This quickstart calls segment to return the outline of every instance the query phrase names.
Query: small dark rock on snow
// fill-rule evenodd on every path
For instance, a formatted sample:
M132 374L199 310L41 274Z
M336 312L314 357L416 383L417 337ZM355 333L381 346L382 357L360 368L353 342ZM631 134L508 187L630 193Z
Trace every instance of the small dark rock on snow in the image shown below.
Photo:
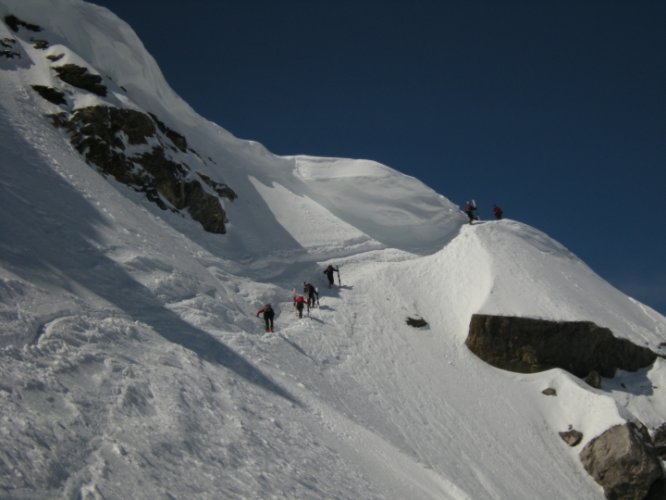
M406 321L408 325L416 328L420 328L428 326L428 324L424 319L420 318L416 318L408 317Z
M566 431L559 432L559 435L569 446L574 447L578 445L581 441L584 435L581 432L574 429L570 429Z

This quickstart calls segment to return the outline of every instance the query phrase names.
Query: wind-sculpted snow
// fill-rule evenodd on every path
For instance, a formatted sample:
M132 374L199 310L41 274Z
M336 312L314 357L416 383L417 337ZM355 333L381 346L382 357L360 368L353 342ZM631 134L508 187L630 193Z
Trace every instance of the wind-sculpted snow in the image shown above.
M581 447L610 427L636 418L653 430L666 421L666 368L662 358L646 369L603 380L599 391L559 368L532 375L508 373L479 361L463 344L474 312L593 322L663 355L666 318L615 290L574 255L538 230L512 220L468 223L455 205L417 180L373 161L273 155L258 143L238 139L200 117L174 94L132 30L107 10L76 0L0 0L0 13L43 26L49 49L35 48L21 26L17 34L0 21L0 38L9 37L20 58L0 59L0 305L0 495L4 498L249 498L480 499L602 499L603 493L577 460ZM57 64L76 63L101 76L110 93L105 98L68 86L61 89L70 108L104 104L154 114L196 150L173 152L205 175L230 185L239 196L225 207L230 221L225 235L209 234L187 216L162 210L125 185L99 175L44 116L60 109L31 86L60 86L46 56L64 54ZM298 319L290 301L307 280L318 286L320 306ZM267 302L276 310L276 332L266 334L255 312ZM571 449L558 434L572 427L584 434L580 444ZM335 287L329 289L322 269L329 263L340 267ZM422 317L429 326L417 330L406 324L407 317Z
M479 312L485 313L535 317L547 319L592 321L611 330L618 336L633 338L639 345L646 345L657 352L666 332L661 315L648 308L642 307L595 274L591 269L565 248L538 230L513 221L479 225L474 232L480 245L487 250L493 284L487 300Z
M307 193L338 217L361 230L386 246L430 253L440 248L454 237L463 220L457 207L442 196L438 195L415 178L400 174L389 168L375 162L355 160L296 157L296 176L305 181Z

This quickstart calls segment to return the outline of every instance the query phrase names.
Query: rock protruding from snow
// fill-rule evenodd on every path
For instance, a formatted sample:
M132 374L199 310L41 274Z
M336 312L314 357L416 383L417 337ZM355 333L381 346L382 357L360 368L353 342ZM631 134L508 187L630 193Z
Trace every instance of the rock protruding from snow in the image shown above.
M561 322L517 317L482 315L477 314L472 316L468 336L465 342L469 349L486 362L499 368L521 373L534 373L557 367L566 370L579 377L585 377L594 371L604 377L613 377L617 369L635 371L650 365L656 360L656 354L644 347L638 346L626 339L616 338L610 330L585 321Z
M588 443L580 453L580 459L587 472L603 487L606 497L613 500L640 500L645 498L654 482L662 476L663 472L661 464L654 448L646 439L644 434L632 423L612 427Z
M192 172L189 166L168 157L169 151L187 152L187 142L185 137L170 129L154 116L131 109L124 109L108 106L93 106L79 109L70 114L64 112L51 116L53 123L69 132L72 144L85 158L88 163L94 165L104 174L111 175L118 181L146 194L147 198L164 210L169 209L176 211L185 210L210 233L225 233L228 220L219 200L222 197L232 200L236 198L235 192L225 184L218 183L203 174L198 174L215 193L209 193L199 181L192 179ZM141 145L148 146L151 150L131 153L127 148Z
M583 439L583 434L579 431L575 429L569 429L566 431L559 432L559 435L569 446L574 447L578 445Z
M61 66L56 66L53 68L56 72L61 80L77 88L85 90L102 97L107 96L107 90L106 86L102 84L103 79L100 75L89 72L87 68L72 64L66 64Z

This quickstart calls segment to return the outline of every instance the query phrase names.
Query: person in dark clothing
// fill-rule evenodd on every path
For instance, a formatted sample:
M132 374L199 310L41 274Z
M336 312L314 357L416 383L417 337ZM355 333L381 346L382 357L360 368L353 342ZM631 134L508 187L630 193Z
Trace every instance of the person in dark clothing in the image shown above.
M327 276L329 283L329 288L331 288L334 284L334 272L338 272L339 274L339 268L335 267L331 265L328 265L326 269L322 272Z
M493 213L495 217L496 220L498 220L502 219L503 215L503 212L501 208L496 204L494 204L493 207Z
M474 213L476 209L476 207L474 203L470 201L465 202L464 211L467 216L468 216L469 224L472 224L472 221L477 218Z
M304 294L306 295L307 299L308 308L312 308L319 303L318 297L318 293L315 287L310 283L304 281Z
M274 316L274 312L272 308L271 304L267 304L257 312L256 316L259 317L260 314L263 314L263 316L265 323L266 332L273 332L274 324L273 325Z

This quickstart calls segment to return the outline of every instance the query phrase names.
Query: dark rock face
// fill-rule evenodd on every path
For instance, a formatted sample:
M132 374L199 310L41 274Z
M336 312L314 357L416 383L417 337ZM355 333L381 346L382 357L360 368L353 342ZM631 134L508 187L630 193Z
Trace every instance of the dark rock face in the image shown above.
M652 486L663 474L662 467L655 450L645 439L644 434L632 423L612 427L588 443L580 453L580 459L588 473L603 487L606 497L613 500L641 500L645 498Z
M17 41L9 37L0 39L0 45L5 48L0 51L0 56L10 59L16 58L20 58L20 54L10 49L14 47Z
M229 199L231 201L235 200L238 197L234 190L227 185L215 181L208 176L203 173L197 172L198 176L209 186L221 197Z
M64 93L56 89L50 87L39 85L32 85L32 87L40 96L56 105L66 104Z
M8 59L20 58L20 54L16 52L4 49L0 51L0 56L4 57Z
M53 68L57 73L59 78L65 82L75 87L86 90L97 95L104 97L107 95L107 88L102 83L102 76L89 73L86 68L72 64L66 64L61 66L57 66Z
M185 137L168 127L153 114L151 112L150 115L155 122L159 128L172 142L176 147L178 149L183 152L186 152L188 147L187 142Z
M63 128L69 132L72 145L84 156L87 162L94 165L104 174L112 176L118 181L144 193L148 199L164 210L180 211L185 210L208 231L214 233L226 233L226 214L220 203L218 196L232 200L236 198L236 193L226 185L216 182L202 174L197 174L203 179L208 179L205 184L213 186L217 196L206 191L200 182L192 179L190 168L184 164L173 161L166 156L165 147L185 151L188 146L185 138L148 115L134 110L103 106L95 106L80 109L71 114L61 113L51 116L54 125ZM153 144L150 151L131 155L126 152L128 146L148 144L149 138Z
M482 359L492 365L504 369L521 373L533 373L557 367L564 369L579 377L585 377L593 371L604 377L613 377L617 369L632 371L651 365L656 358L656 354L647 348L635 345L628 340L615 338L609 329L599 327L591 322L561 322L515 317L480 315L473 315L470 324L469 333L465 343L469 349Z
M127 138L128 144L133 145L145 144L148 137L154 136L156 130L154 122L146 115L138 111L107 106L95 106L78 109L74 112L70 121L73 133L72 142L78 149L92 139L97 138L112 147L123 149L126 147L118 134L123 133Z
M158 205L161 209L187 213L208 231L214 233L225 233L228 220L220 202L221 197L233 201L238 195L227 185L216 181L204 174L197 172L201 182L197 180L188 166L169 158L169 152L199 155L189 147L185 137L169 127L154 115L110 106L91 106L68 112L64 111L50 116L53 124L68 131L72 146L103 174L108 175L139 192L144 193L148 200ZM108 94L101 75L90 73L88 69L74 64L66 64L52 67L61 80L67 84L103 97ZM63 90L34 84L33 89L43 98L64 109L67 102ZM34 31L41 31L40 27L26 23L13 16L6 16L5 23L16 32L23 28ZM8 58L21 57L18 53L9 50L15 46L16 40L2 37L0 44L4 48L0 54ZM37 50L49 48L49 41L30 39ZM131 146L150 145L139 152L129 153ZM64 54L45 56L52 62L60 60Z
M42 29L40 26L33 24L25 22L13 15L9 15L4 18L5 22L14 32L18 32L20 27L22 27L30 31L37 32L41 31Z
M660 457L664 460L666 460L666 422L656 429L652 438L655 448Z
M643 500L662 500L666 499L666 479L662 478L654 482L647 495Z

